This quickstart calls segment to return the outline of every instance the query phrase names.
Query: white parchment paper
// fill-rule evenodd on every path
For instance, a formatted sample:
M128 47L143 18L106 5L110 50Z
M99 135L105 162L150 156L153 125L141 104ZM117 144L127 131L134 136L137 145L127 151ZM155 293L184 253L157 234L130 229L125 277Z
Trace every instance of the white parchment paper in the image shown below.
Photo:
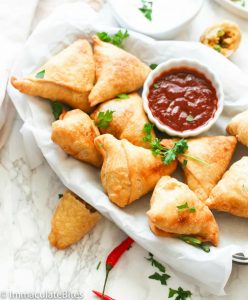
M220 244L217 248L211 247L211 252L207 253L186 244L179 240L170 238L158 238L151 233L147 222L146 212L149 207L150 194L137 201L125 209L121 209L111 203L104 192L100 181L99 170L78 161L66 155L57 145L53 144L50 138L51 132L51 124L53 120L49 103L37 97L31 97L20 93L9 85L8 92L11 97L16 108L24 121L24 134L29 135L30 141L29 153L30 157L34 154L33 159L37 157L37 150L30 137L31 132L35 141L50 165L66 186L92 205L104 215L115 223L138 243L166 263L190 277L201 287L215 294L221 294L230 275L232 264L232 255L238 252L242 252L248 255L248 245L247 241L248 231L247 220L220 213L215 215L220 228ZM207 134L212 135L225 135L225 125L232 116L248 107L248 80L238 68L220 54L198 43L190 42L164 41L156 41L136 33L130 32L130 36L125 42L124 48L138 57L146 63L159 63L171 58L187 57L197 59L209 66L219 77L223 85L225 96L225 107L222 115L216 124ZM74 4L59 10L40 24L31 36L20 54L12 72L14 76L21 77L28 74L44 63L48 59L78 38L89 38L97 31L107 31L114 34L118 28L108 27L99 23L97 15L82 4ZM248 154L247 149L239 145L234 157L234 161Z

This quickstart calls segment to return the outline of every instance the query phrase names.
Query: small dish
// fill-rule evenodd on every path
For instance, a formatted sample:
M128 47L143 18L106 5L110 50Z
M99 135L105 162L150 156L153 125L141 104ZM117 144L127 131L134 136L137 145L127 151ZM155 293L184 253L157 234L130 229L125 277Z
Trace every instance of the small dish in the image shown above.
M143 5L141 0L108 0L114 16L118 23L123 27L145 34L156 39L169 39L174 37L190 23L199 12L203 4L203 0L193 0L189 1L181 0L173 1L167 0L145 1L153 4L152 13L152 21L149 21L139 10Z
M224 104L224 93L220 82L216 75L206 66L195 60L181 58L183 59L172 59L158 65L156 69L151 72L145 81L142 96L144 109L146 112L150 121L160 130L172 136L185 137L196 136L210 129L210 128L216 121L222 112ZM208 101L213 107L211 112L211 107L206 108L206 111L209 110L209 116L204 115L205 110L201 101L204 101L199 97L200 101L193 105L195 110L201 109L202 113L197 113L195 116L187 115L182 110L182 119L180 113L180 119L174 112L174 108L171 104L178 106L178 101L178 100L182 99L180 95L172 101L162 93L171 93L171 86L166 87L159 81L160 86L153 82L161 80L160 75L163 79L164 74L177 73L187 72L188 71L190 75L198 74L200 79L198 79L201 83L201 79L205 79L213 93L211 95L211 90L203 92L211 96L206 96ZM166 110L163 102L157 101L155 88L160 88L162 90L161 95L159 100L167 101L167 105ZM185 102L188 106L193 104L188 98L183 98L184 104ZM194 94L194 89L190 89L193 93L191 96L193 101L195 101ZM173 122L166 115L171 116L178 122ZM178 130L176 126L183 128L184 125L186 129ZM201 92L201 86L196 88ZM159 113L162 116L159 121ZM188 117L194 118L189 121ZM173 87L174 83L169 83ZM181 101L179 105L184 105ZM213 98L213 105L211 101L212 101L211 97ZM165 121L162 123L161 118ZM184 80L188 80L186 76ZM191 80L195 80L193 76ZM168 84L166 80L164 84ZM167 125L170 121L170 126ZM154 111L156 107L157 112ZM168 97L174 97L173 95ZM192 125L188 122L192 122ZM168 105L170 103L170 108Z
M233 1L229 0L215 0L216 2L222 6L227 10L232 13L242 18L247 19L248 19L248 0L246 3L246 8L245 8L238 4Z

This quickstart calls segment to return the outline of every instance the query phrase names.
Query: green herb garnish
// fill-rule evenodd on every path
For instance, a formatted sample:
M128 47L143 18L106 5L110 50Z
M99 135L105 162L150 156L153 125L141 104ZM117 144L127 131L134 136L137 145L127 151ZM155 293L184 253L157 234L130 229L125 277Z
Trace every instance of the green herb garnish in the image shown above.
M188 160L184 159L183 162L183 168L185 168L187 166Z
M140 9L139 7L139 9L143 14L149 21L152 21L152 9L153 3L152 1L142 0L141 0L143 5Z
M34 76L39 79L43 79L45 75L45 70L43 70L39 72Z
M95 125L100 128L107 128L109 124L112 120L112 114L115 112L113 111L108 110L104 112L99 112L97 117L98 121L96 122L95 120Z
M129 95L127 94L120 94L115 97L120 100L127 99L129 98Z
M55 101L53 102L51 102L52 113L53 113L55 120L58 120L60 116L63 111L64 106L63 105L61 102Z
M171 298L175 296L176 295L177 295L175 299L176 300L185 300L190 297L192 296L192 294L189 290L185 291L180 287L179 286L178 290L175 290L171 288L169 288L169 292L168 297Z
M194 156L192 156L188 154L182 154L183 156L191 159L206 165L209 165L207 162L201 159Z
M180 236L179 239L180 239L188 244L192 245L193 246L197 247L208 253L209 251L210 253L210 249L209 245L204 243L200 240L194 237L188 236Z
M186 121L190 122L194 121L194 117L192 115L188 115L186 119Z
M225 35L225 31L221 29L222 30L218 30L217 35L219 37L221 37Z
M165 266L164 266L155 259L154 260L154 256L153 254L149 252L149 258L147 258L145 257L146 260L151 262L151 265L157 268L160 272L165 273L166 271L166 270Z
M154 89L158 89L159 85L156 83L153 84Z
M160 281L161 285L167 285L167 281L171 276L165 273L161 274L160 274L156 272L154 274L149 276L148 278L151 279L155 280Z
M129 34L127 30L126 29L123 33L120 29L117 33L111 36L106 32L98 32L96 33L97 35L102 41L111 43L116 46L118 47L122 47L123 45L123 40L130 36L129 35Z
M59 199L63 197L63 194L58 194L58 197Z
M96 270L99 270L101 263L101 261L99 261L97 265Z
M146 142L151 142L152 140L152 132L154 125L150 123L146 123L144 126L143 130L146 135L141 139Z
M217 44L213 46L213 49L217 51L217 52L221 52L221 46Z
M159 64L150 64L149 68L150 67L153 71L158 65Z
M185 209L188 209L190 213L193 212L197 211L196 210L194 206L190 207L189 207L187 202L184 203L184 204L177 206L178 210L181 211Z

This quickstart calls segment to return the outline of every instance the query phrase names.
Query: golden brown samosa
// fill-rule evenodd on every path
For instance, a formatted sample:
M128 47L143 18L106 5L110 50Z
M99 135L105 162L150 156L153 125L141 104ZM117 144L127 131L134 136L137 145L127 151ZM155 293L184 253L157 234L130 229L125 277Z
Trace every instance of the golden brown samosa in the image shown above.
M101 172L101 178L102 184L110 200L119 206L124 207L129 204L138 199L153 189L161 176L171 174L176 168L178 162L174 161L168 165L163 164L160 157L155 157L150 150L135 146L126 140L118 140L110 134L105 134L95 138L95 143L102 155L104 160Z
M156 234L161 236L172 236L177 237L183 235L196 237L205 242L210 242L215 246L218 244L219 234L218 226L213 215L207 206L198 199L194 192L192 192L186 184L180 182L174 178L167 176L163 176L158 182L153 193L150 204L151 205L150 209L147 213L151 226L152 231Z
M95 147L94 142L95 137L100 135L98 129L88 115L79 109L75 109L67 112L61 115L59 120L53 122L52 127L52 134L51 139L57 144L68 154L74 157L79 160L86 162L94 166L99 167L102 165L102 158L100 154Z
M209 197L206 202L209 208L230 213L237 216L242 217L248 218L248 157L246 156L232 165L229 170L225 173L223 177L213 189Z
M52 246L53 246L59 249L64 249L68 247L77 242L94 227L99 220L100 220L101 216L96 210L74 194L70 191L66 191L63 196L60 200L52 219L51 225L51 231L48 238Z
M96 83L89 96L90 105L93 106L101 102L115 98L118 94L125 93L129 93L137 90L142 87L145 80L151 70L148 66L141 62L138 58L122 49L108 43L101 41L97 36L93 36L93 40L94 56L96 64Z
M188 158L182 155L177 156L179 161L183 167L186 182L190 189L195 192L197 196L201 201L205 201L208 197L212 189L217 183L221 178L227 169L233 155L237 142L236 137L226 136L211 136L207 137L202 137L188 140L188 149L185 154L192 156L203 161L204 162L200 162L194 159ZM163 140L162 143L164 145L171 145L171 140ZM188 163L185 166L185 161Z
M238 140L240 142L246 146L248 147L248 110L245 111L235 116L230 122L227 127L227 132L232 135L235 136Z
M99 128L101 133L108 133L113 135L119 139L126 139L132 143L132 144L146 148L150 148L150 144L142 139L145 135L144 130L144 125L149 122L143 108L142 104L142 100L138 93L130 93L127 99L121 100L117 98L103 103L99 105L97 109L91 114L91 118L97 122L99 112L106 112L107 110L114 111L112 115L112 120L109 124L107 128ZM154 131L152 129L152 139L156 138L155 137Z
M41 67L34 73L22 79L17 79L13 76L11 80L13 86L21 92L29 95L38 96L55 101L60 101L74 108L78 108L89 113L90 109L88 100L88 96L93 86L95 79L95 64L91 47L88 41L79 39L59 53L51 58L48 62Z

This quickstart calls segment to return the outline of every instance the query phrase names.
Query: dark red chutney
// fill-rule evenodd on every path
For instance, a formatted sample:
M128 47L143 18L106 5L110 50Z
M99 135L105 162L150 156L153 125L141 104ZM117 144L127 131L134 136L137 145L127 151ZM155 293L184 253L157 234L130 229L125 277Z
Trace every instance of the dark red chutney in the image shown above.
M150 87L148 97L148 104L153 116L159 120L162 123L177 131L183 132L183 131L197 128L207 123L211 119L213 118L217 109L218 101L215 88L213 86L210 80L207 79L204 74L195 69L186 67L177 67L164 72L154 80L153 84Z

